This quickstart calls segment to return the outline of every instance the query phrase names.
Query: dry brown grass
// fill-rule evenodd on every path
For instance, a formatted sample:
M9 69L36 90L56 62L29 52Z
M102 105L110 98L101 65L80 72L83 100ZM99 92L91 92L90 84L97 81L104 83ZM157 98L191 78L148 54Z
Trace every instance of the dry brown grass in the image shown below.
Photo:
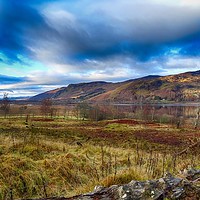
M152 123L146 123L139 121L132 122L122 121L111 121L97 122L57 119L51 120L44 120L37 118L30 119L27 124L23 118L0 119L0 199L10 199L11 195L15 198L24 198L54 196L69 196L84 192L91 191L95 185L100 185L109 186L113 184L121 184L126 183L133 179L142 180L160 177L167 171L174 173L188 167L200 167L199 147L190 150L185 154L179 156L175 156L174 152L179 152L199 137L199 131L190 129L179 130L169 126ZM169 141L181 141L177 144L173 142L166 142Z

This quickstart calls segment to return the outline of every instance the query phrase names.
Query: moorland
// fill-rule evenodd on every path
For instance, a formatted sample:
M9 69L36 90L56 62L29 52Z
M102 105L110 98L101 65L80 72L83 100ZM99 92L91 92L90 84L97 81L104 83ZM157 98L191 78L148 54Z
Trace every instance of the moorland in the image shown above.
M11 105L11 110L15 110L15 114L10 114L6 116L2 115L0 121L0 199L11 199L62 196L68 197L74 195L91 191L97 185L109 186L115 184L120 184L127 183L132 180L143 180L154 179L163 176L164 173L169 172L176 175L179 171L189 168L200 168L200 132L199 127L194 127L194 121L191 123L180 123L174 120L160 120L150 114L150 118L127 118L127 116L117 116L105 119L97 118L97 112L100 113L100 110L94 110L96 117L92 118L87 116L75 107L73 109L65 110L67 114L63 115L57 108L57 112L52 115L46 113L41 114L41 108L38 106L28 105L24 110L18 105ZM17 110L21 112L16 113Z

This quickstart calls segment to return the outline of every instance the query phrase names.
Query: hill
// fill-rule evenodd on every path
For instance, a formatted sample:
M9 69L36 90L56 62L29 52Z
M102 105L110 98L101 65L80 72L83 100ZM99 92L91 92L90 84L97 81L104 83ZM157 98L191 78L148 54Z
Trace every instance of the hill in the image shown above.
M46 98L50 98L56 100L66 100L75 102L83 100L88 100L94 97L115 89L122 84L120 83L113 83L101 81L97 82L82 83L76 84L71 84L66 87L64 87L49 91L46 92L35 96L30 98L30 100L37 101L39 101Z
M87 83L71 84L66 87L59 88L54 90L48 91L30 98L30 100L35 101L39 101L46 98L50 98L53 100L66 100L72 102L79 102L85 100L92 102L111 103L109 102L118 103L134 103L161 102L186 102L191 101L195 102L199 101L200 95L200 69L199 71L182 73L182 74L173 75L165 76L148 76L136 79L129 80L122 82L115 83L99 81L100 82L91 82Z

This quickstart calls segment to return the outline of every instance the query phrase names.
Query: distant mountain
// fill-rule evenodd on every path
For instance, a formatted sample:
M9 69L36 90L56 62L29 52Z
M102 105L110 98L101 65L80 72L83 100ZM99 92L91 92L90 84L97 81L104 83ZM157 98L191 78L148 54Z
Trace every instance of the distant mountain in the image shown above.
M66 87L64 87L49 91L46 92L35 96L29 99L35 101L39 101L43 99L48 98L59 100L68 100L75 101L86 100L91 99L91 98L102 94L114 89L118 87L121 83L113 83L101 81L96 82L83 83L75 84L71 84Z
M136 79L128 80L123 82L115 83L99 81L99 82L82 83L76 84L71 84L66 87L59 88L54 90L48 91L30 98L30 100L35 101L39 101L46 98L50 98L53 100L64 100L70 102L79 102L85 100L92 102L99 102L103 103L107 102L118 103L129 103L168 102L177 102L200 101L200 70L195 72L188 72L180 74L167 76L148 76Z

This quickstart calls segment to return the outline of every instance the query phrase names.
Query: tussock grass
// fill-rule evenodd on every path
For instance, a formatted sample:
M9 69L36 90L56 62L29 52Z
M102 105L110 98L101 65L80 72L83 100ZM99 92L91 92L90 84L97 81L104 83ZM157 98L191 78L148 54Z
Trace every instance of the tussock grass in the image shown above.
M23 198L59 196L69 196L93 190L95 185L100 185L109 186L115 184L124 184L134 179L141 180L156 178L163 175L167 171L174 173L188 167L196 167L200 166L199 148L197 147L186 154L174 157L174 152L180 151L186 147L187 143L183 143L179 146L172 146L171 143L167 144L159 143L160 140L151 141L149 137L144 137L148 134L153 134L150 136L162 136L167 138L172 134L176 136L180 135L180 130L175 130L171 127L164 126L154 127L144 124L139 124L133 125L102 122L97 122L57 119L50 121L30 119L29 123L25 123L23 118L15 118L15 120L11 119L4 119L0 120L0 199L11 199L11 195L14 199ZM189 133L197 137L198 131L186 129L181 133L182 141L187 140L187 134Z
M110 175L103 179L101 182L103 186L109 187L109 186L118 184L118 185L122 184L126 184L130 182L131 180L135 180L142 181L147 180L151 178L153 178L152 177L148 175L144 169L135 167L131 167L131 168L124 170L119 171L116 176L112 175Z

